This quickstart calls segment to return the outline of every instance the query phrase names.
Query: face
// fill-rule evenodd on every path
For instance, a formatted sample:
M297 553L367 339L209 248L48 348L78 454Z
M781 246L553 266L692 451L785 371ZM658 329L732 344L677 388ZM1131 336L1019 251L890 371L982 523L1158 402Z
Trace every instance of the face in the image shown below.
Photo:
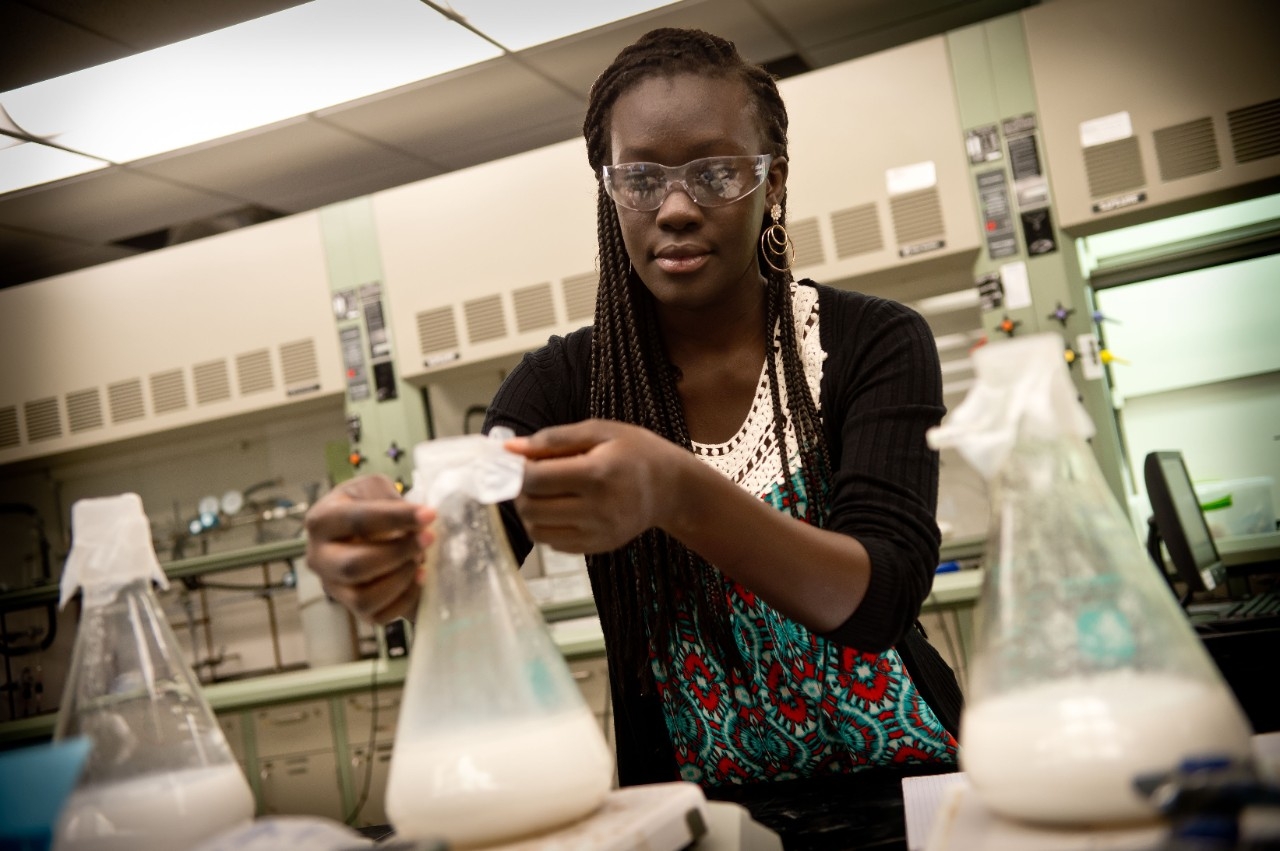
M722 207L700 207L679 186L671 191L656 211L642 212L617 207L624 243L635 270L662 307L696 309L720 306L736 297L757 296L763 288L755 255L763 216L772 204L782 199L787 163L775 157L764 184L749 195ZM674 167L703 157L755 155L768 152L747 88L742 81L683 74L672 77L649 77L619 95L611 111L610 144L612 163L651 162Z

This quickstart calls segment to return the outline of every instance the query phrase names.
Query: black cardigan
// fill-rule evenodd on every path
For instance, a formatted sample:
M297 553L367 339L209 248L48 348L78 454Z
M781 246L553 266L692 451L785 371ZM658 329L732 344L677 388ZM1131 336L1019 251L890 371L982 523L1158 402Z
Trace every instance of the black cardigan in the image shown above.
M925 431L942 419L941 376L932 333L919 314L895 302L801 280L819 293L820 343L826 354L820 388L822 417L833 473L828 529L857 537L869 554L874 568L865 598L849 619L824 637L869 653L896 647L923 698L950 732L958 732L961 695L953 673L917 627L918 613L931 588L938 560L939 535L935 520L939 460L925 442ZM562 337L552 337L544 347L526 355L504 381L488 409L484 431L501 424L521 435L552 425L576 422L588 418L591 330L589 326ZM678 779L674 757L657 695L644 693L615 660L620 627L602 620L609 666L620 784L625 785ZM502 505L504 524L519 562L532 546L511 504ZM615 592L608 577L591 575L593 593L598 601Z

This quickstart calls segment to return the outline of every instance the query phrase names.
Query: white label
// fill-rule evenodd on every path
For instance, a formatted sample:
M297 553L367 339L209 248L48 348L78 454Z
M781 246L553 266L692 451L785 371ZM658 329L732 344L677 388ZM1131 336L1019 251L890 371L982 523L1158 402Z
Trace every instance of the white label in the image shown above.
M1004 297L1004 308L1010 310L1030 307L1032 303L1028 274L1025 262L1019 261L1000 266L1000 274Z
M424 367L432 367L451 362L460 359L461 355L459 351L451 351L449 352L441 353L430 355L424 358Z
M1127 110L1085 121L1080 124L1080 136L1082 146L1086 148L1131 137L1133 133L1131 118Z
M1096 380L1101 378L1103 374L1103 366L1101 356L1101 347L1096 335L1089 333L1078 335L1077 342L1077 349L1084 377L1089 380Z
M935 162L927 161L920 163L888 169L885 173L887 189L890 195L898 195L935 187L937 182Z

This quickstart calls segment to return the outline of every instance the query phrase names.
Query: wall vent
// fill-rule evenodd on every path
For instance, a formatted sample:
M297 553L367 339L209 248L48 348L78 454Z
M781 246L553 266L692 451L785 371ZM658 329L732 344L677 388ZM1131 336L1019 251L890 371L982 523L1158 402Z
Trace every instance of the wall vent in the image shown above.
M1088 186L1092 198L1105 198L1145 187L1146 181L1137 137L1130 136L1123 139L1091 146L1084 149L1084 157Z
M503 338L507 333L500 295L494 295L469 301L463 304L468 340L473 344Z
M174 370L165 372L152 374L149 380L154 413L159 414L186 409L188 405L188 401L184 377L181 370Z
M883 250L884 246L877 209L875 203L867 203L859 206L833 212L831 217L837 257L846 258Z
M319 369L314 340L309 339L283 344L279 348L284 386L290 391L303 387L319 389Z
M1280 98L1228 112L1227 116L1235 161L1240 164L1280 154Z
M592 272L573 276L563 279L562 287L565 303L567 320L575 322L593 322L599 281L598 273Z
M65 397L70 432L74 434L103 427L104 423L101 396L99 388L91 388L85 390L67 393Z
M111 412L111 425L134 420L140 420L148 414L146 408L142 403L142 379L131 379L106 385L106 403Z
M1204 118L1156 130L1153 134L1158 166L1162 181L1166 182L1218 170L1221 166L1212 118Z
M141 380L136 378L110 384L107 386L108 403L112 423L116 424L145 418L145 411Z
M551 283L546 283L513 290L512 295L517 331L522 333L555 325L556 320Z
M792 221L786 226L795 251L793 262L793 267L801 267L817 265L825 262L825 254L822 244L818 221L816 217Z
M197 406L227 400L231 398L230 380L227 362L223 360L216 360L193 365L193 378Z
M6 448L18 446L20 442L20 437L18 421L18 412L16 406L5 406L0 408L0 448Z
M423 357L436 353L458 351L459 343L453 307L443 307L420 312L416 316L420 353Z
M244 396L272 390L275 386L269 348L238 354L235 359L238 386L240 395Z
M944 236L943 221L939 194L936 186L927 189L896 195L890 198L890 208L897 246L907 246L938 239Z
M32 443L44 440L57 438L62 436L62 429L57 398L52 397L24 403L24 418L28 441Z

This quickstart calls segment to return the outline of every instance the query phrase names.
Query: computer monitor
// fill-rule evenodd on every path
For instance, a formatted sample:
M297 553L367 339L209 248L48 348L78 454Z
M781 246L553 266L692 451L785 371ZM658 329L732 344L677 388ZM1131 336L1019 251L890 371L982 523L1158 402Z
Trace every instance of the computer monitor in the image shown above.
M1186 587L1185 604L1194 593L1213 589L1225 581L1225 569L1205 519L1180 451L1154 451L1145 456L1144 478L1153 514L1152 523L1153 538L1149 539L1149 552L1163 572L1164 564L1158 544L1163 540L1177 574Z

